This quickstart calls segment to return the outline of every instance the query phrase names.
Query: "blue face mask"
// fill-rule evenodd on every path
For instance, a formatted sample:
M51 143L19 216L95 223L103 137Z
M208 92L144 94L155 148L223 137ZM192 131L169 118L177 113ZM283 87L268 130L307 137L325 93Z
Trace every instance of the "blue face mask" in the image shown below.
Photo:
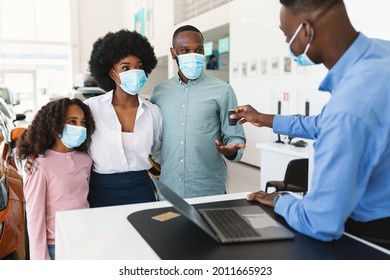
M133 70L129 70L118 74L113 70L116 74L120 76L121 83L119 86L127 93L132 95L136 95L143 87L147 80L146 74L145 74L144 70L139 69L135 69Z
M315 65L315 63L311 61L309 57L307 56L307 52L313 39L314 33L313 29L311 29L311 35L308 43L304 51L304 53L297 56L294 55L291 49L291 45L294 40L297 36L303 25L302 23L301 23L294 34L290 40L288 44L288 48L289 52L290 55L297 64L301 66L306 66Z
M60 135L60 139L63 144L68 148L74 148L80 146L86 140L87 132L87 131L85 127L66 124L65 124L63 133Z
M177 57L179 66L179 68L184 76L190 80L193 80L199 78L205 66L205 56L201 54L195 53L190 53L186 54L178 55L175 53Z

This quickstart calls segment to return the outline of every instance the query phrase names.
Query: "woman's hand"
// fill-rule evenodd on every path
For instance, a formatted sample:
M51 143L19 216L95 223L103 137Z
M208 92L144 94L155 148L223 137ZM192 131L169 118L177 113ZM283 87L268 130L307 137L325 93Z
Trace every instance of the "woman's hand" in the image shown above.
M26 162L24 168L25 173L28 175L30 175L34 173L35 172L38 165L39 164L35 161L36 157L32 155L31 155L27 157ZM43 157L43 155L38 155L41 157Z

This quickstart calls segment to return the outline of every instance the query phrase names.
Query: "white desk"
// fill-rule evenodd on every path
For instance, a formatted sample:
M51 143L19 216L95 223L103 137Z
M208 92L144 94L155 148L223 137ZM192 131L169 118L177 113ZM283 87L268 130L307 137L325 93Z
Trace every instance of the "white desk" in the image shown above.
M292 145L287 144L271 143L262 143L256 144L256 148L260 149L261 154L260 155L261 159L260 162L261 172L260 177L261 187L260 185L261 190L265 190L266 182L274 180L283 180L286 169L289 162L294 159L305 158L309 158L309 172L308 185L310 189L311 183L311 173L313 162L313 148L310 141L306 147L296 147Z
M56 260L63 260L68 259L77 260L159 260L159 257L127 219L128 215L141 210L165 207L170 206L169 202L157 202L98 208L58 212L56 216ZM247 193L230 194L189 199L187 201L192 204L241 199L245 197ZM390 256L390 251L377 246L361 239L346 234L346 235L366 245ZM324 247L321 242L320 248L322 248L320 253L326 251L331 253L332 257L337 259L337 254L333 255L334 248L334 244L330 243ZM294 242L305 247L308 240L307 246L313 246L310 238L304 237L305 241L301 243L302 237L297 236ZM345 248L345 242L349 242L347 238L343 241L339 241L340 248ZM344 256L345 250L341 250L345 259L350 259L350 255ZM264 243L264 246L268 246L272 243ZM367 250L373 250L369 248Z
M108 260L136 260L159 259L158 255L154 252L148 244L128 221L127 215L141 210L171 206L167 201L159 202L125 205L121 206L107 207L77 210L58 212L56 216L56 259L91 260L97 260L101 259ZM188 199L187 201L192 204L238 199L246 197L246 193L237 193L233 194L221 195Z

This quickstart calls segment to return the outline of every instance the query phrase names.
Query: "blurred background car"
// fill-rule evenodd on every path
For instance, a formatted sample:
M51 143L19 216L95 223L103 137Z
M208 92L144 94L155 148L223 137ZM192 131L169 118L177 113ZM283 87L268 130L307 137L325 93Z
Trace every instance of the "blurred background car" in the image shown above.
M74 84L73 88L71 92L71 98L77 98L83 101L89 98L101 95L106 93L104 90L99 87L98 86L96 81L92 76L88 74L81 73L77 75L76 75L74 80Z
M14 106L19 105L20 101L15 99L14 96L10 90L4 85L0 85L0 111L6 116L7 120L11 120L14 124L14 126L21 126L26 127L28 126L28 122L26 120L26 114L24 113L15 113L14 108Z
M10 106L20 105L20 101L15 99L15 98L11 91L4 85L0 85L0 97Z
M0 112L0 259L28 259L28 243L25 213L25 200L23 190L22 164L16 157L14 148L17 139L25 128L18 128L14 127L13 120L8 117L1 109Z
M15 114L11 107L8 106L2 98L0 98L0 111L3 116L4 122L6 127L9 133L14 127L26 127L29 125L28 124L25 120L27 115L23 114Z

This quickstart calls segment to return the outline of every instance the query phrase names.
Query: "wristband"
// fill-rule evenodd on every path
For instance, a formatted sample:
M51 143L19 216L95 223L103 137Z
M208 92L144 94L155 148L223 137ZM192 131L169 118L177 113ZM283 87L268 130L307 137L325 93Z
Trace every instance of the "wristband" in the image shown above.
M280 197L281 197L285 194L287 193L282 192L278 192L274 199L274 205L275 207L276 203Z

